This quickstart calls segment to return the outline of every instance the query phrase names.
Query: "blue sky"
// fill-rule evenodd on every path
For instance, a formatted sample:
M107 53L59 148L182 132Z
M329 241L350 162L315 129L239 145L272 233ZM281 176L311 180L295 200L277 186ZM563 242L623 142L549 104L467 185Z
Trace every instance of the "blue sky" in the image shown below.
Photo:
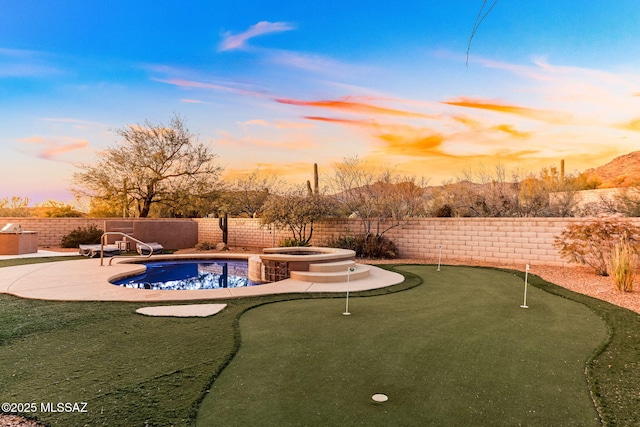
M96 152L117 142L116 129L145 121L165 123L178 112L201 142L211 144L229 179L258 168L296 183L309 180L315 161L325 173L345 157L358 156L372 165L392 166L407 174L423 176L436 185L480 164L490 167L498 162L513 170L536 171L565 159L569 171L598 166L621 154L640 149L640 4L636 1L549 1L499 0L474 37L467 64L468 41L483 0L389 2L382 4L348 1L298 2L288 1L68 1L0 0L0 198L19 194L37 203L51 198L68 202L75 164L94 162Z

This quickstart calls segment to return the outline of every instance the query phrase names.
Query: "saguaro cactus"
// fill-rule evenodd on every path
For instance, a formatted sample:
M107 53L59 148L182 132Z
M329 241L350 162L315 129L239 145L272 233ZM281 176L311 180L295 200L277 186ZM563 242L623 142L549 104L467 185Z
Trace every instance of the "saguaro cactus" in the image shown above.
M222 240L225 245L228 244L228 215L226 212L223 217L219 217L219 227L222 231Z
M317 195L319 194L319 184L318 167L317 163L314 163L314 194Z
M309 196L314 195L318 195L319 193L319 185L318 168L317 163L314 163L314 180L313 189L312 187L310 179L306 181L307 189Z

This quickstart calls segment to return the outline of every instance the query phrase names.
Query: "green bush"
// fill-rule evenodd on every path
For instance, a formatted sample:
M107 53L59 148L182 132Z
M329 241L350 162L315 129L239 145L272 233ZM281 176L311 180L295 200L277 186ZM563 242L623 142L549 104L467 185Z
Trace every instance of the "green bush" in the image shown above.
M62 238L61 247L66 248L77 248L81 244L97 244L101 243L101 237L104 232L93 225L86 228L79 227L73 230Z
M398 255L398 249L394 242L384 236L380 236L361 234L350 236L342 236L329 238L325 245L329 247L348 249L355 251L357 257L363 258L384 259L395 259Z
M282 247L306 247L310 246L310 243L304 240L300 240L295 238L290 238L288 237L283 239L279 242L279 246Z

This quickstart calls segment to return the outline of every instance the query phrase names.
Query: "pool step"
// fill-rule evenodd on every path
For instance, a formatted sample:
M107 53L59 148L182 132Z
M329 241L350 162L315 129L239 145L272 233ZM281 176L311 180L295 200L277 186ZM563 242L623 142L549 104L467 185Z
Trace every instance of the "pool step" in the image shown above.
M355 261L351 260L344 261L340 261L325 263L309 264L309 272L347 272L349 267L355 267L356 265Z
M351 268L355 268L353 272L347 272L348 266L346 266L339 271L290 271L290 278L307 282L324 283L346 282L348 280L355 280L368 277L370 272L368 266L353 263ZM310 268L315 265L324 265L322 264L311 264ZM329 263L333 265L338 263Z

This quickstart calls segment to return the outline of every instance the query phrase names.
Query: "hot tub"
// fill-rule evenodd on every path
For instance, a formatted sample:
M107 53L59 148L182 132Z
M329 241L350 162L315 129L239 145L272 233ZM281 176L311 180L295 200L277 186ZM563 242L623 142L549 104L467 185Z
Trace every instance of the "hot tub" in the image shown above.
M254 280L269 282L279 281L289 278L291 271L309 271L309 266L313 264L332 263L339 261L355 260L355 252L351 250L335 248L319 247L280 247L276 248L267 248L263 250L263 254L254 256L249 259L249 276Z

